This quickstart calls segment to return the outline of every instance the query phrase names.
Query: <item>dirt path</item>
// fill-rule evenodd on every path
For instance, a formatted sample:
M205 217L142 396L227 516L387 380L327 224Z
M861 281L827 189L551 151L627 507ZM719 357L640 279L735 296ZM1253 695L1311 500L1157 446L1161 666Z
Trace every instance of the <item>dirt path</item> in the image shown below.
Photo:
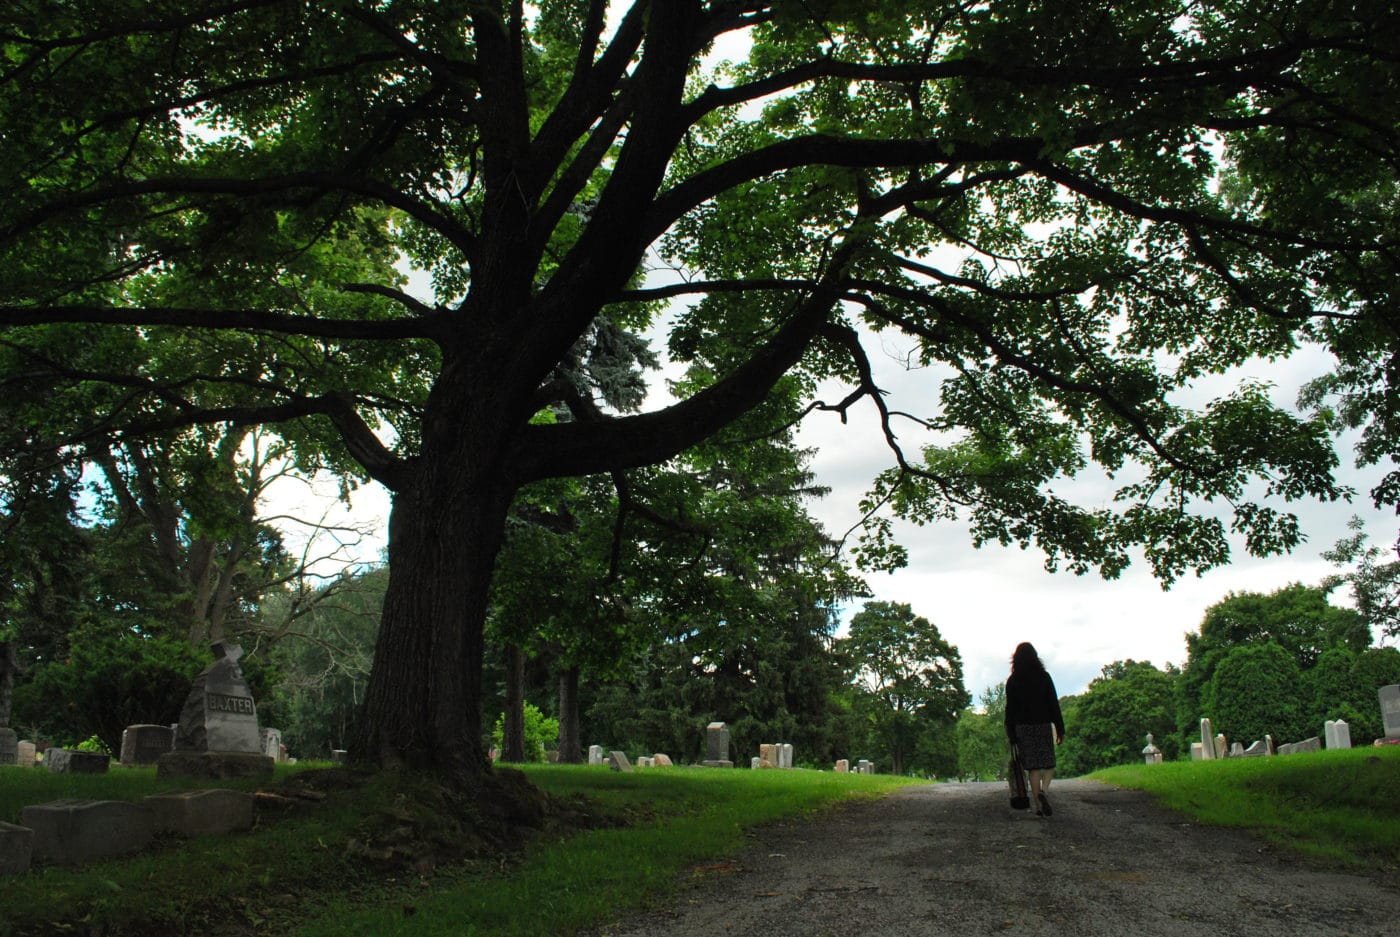
M1077 780L1055 782L1051 792L1055 815L1046 819L1009 809L1003 784L945 784L908 788L880 800L842 807L811 820L768 826L733 863L722 863L680 894L676 906L652 911L602 931L601 937L712 937L730 933L769 937L900 937L904 935L1056 935L1250 937L1400 934L1400 883L1320 870L1283 856L1250 837L1200 826L1154 805L1140 793Z

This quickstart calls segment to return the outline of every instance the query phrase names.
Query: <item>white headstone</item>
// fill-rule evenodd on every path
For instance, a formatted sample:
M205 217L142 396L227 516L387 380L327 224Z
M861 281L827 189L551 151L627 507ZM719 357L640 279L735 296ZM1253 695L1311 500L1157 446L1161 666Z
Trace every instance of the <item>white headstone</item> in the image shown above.
M1206 757L1204 753L1204 745L1200 742L1192 742L1190 746L1190 756L1192 761L1197 761L1202 760Z
M588 765L600 765L604 764L605 758L605 753L603 747L599 745L590 745L588 756Z
M36 762L36 746L34 742L27 740L20 740L17 744L16 750L17 754L17 760L16 764L21 767L33 767Z
M785 769L792 769L794 748L792 744L788 743L781 743L779 746L779 767Z
M751 761L751 769L757 770L762 767L762 760L760 756L752 756Z
M1324 734L1325 746L1328 750L1339 749L1348 749L1352 747L1349 724L1343 720L1327 720L1324 725Z
M1214 732L1209 717L1204 717L1200 720L1201 758L1207 760L1215 758Z
M1153 733L1146 733L1146 745L1142 751L1144 758L1145 764L1156 764L1161 763L1163 759L1163 755L1160 749L1155 743L1155 739Z
M1224 758L1229 750L1226 738L1223 733L1217 733L1214 742L1214 756L1217 758Z
M1379 702L1382 711L1383 727L1384 736L1388 739L1400 738L1400 684L1381 687L1378 691Z
M835 772L840 773L849 773L849 761L846 759L840 759L835 762Z

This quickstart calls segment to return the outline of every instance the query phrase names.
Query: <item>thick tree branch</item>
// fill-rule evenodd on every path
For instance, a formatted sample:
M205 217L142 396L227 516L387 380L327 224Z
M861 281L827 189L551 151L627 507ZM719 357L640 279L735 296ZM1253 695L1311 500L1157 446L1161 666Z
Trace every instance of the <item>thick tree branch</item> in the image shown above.
M437 312L426 310L434 319L341 320L276 313L255 309L215 309L168 307L136 307L124 308L74 304L46 306L0 306L0 326L42 325L61 322L124 326L183 326L212 329L251 329L275 333L324 338L388 341L408 339L437 339L439 331ZM371 292L404 301L411 298L384 287L362 285L345 289L357 292Z

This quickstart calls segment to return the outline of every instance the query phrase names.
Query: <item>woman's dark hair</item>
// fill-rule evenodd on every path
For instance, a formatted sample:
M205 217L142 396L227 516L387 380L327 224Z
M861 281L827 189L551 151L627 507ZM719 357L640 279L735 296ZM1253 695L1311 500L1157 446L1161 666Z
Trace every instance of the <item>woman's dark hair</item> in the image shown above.
M1028 642L1023 642L1017 646L1011 659L1011 669L1013 674L1020 673L1030 674L1035 673L1044 673L1045 669L1033 645Z

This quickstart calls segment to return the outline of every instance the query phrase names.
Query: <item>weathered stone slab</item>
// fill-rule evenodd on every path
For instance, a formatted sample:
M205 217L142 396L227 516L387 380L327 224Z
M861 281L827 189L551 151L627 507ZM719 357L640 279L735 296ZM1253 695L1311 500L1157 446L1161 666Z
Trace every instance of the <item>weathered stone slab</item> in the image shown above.
M162 756L157 763L157 778L186 776L218 780L237 778L268 779L274 772L275 763L273 759L265 755L247 752L203 752L175 751Z
M1261 757L1270 755L1271 753L1268 749L1268 745L1267 740L1257 740L1242 752L1243 757Z
M20 767L34 767L36 763L36 746L34 742L27 740L20 740L17 744L17 759L16 764Z
M1324 725L1324 741L1326 749L1330 750L1339 749L1350 749L1352 745L1349 724L1342 720L1327 720Z
M598 745L590 745L588 753L588 765L602 765L605 761L605 752L602 746Z
M674 767L673 760L667 755L663 753L655 753L653 757L653 766L658 767Z
M154 836L154 818L151 810L144 806L122 801L76 800L71 799L24 807L21 813L22 825L33 830L33 861L68 865L125 855L145 848Z
M620 751L612 751L609 755L608 763L610 768L614 771L629 773L633 772L633 767L625 754Z
M202 789L152 795L145 798L142 803L152 811L156 832L174 832L187 837L243 831L250 829L254 821L254 796L247 792L224 789Z
M21 874L28 870L31 862L33 838L33 831L29 828L15 825L0 821L0 876Z
M263 754L273 758L276 763L283 763L286 759L282 744L282 735L279 729L273 728L260 728L259 733L260 749Z
M1395 739L1400 738L1400 684L1381 687L1377 692L1382 713L1384 736L1388 739Z
M788 743L780 743L778 747L778 767L782 769L793 769L793 764L794 748L792 744Z
M1320 737L1311 737L1295 744L1293 749L1294 753L1322 751L1322 743Z
M127 766L155 764L161 756L173 750L175 732L169 725L137 724L126 727L123 733L119 758L120 764Z
M777 745L771 744L760 744L759 749L759 763L757 767L767 769L777 768L778 764Z
M1201 759L1207 760L1216 758L1213 727L1209 718L1203 717L1200 721L1200 731Z
M835 762L834 770L838 773L849 773L849 759L840 759Z
M346 763L348 759L348 750L331 749L331 761L340 764Z
M53 773L73 773L96 774L107 773L111 759L109 755L102 753L70 750L57 748L51 748L45 753L44 762L48 770Z
M18 744L17 734L12 728L0 726L0 766L12 766L17 764L18 758L17 748Z

